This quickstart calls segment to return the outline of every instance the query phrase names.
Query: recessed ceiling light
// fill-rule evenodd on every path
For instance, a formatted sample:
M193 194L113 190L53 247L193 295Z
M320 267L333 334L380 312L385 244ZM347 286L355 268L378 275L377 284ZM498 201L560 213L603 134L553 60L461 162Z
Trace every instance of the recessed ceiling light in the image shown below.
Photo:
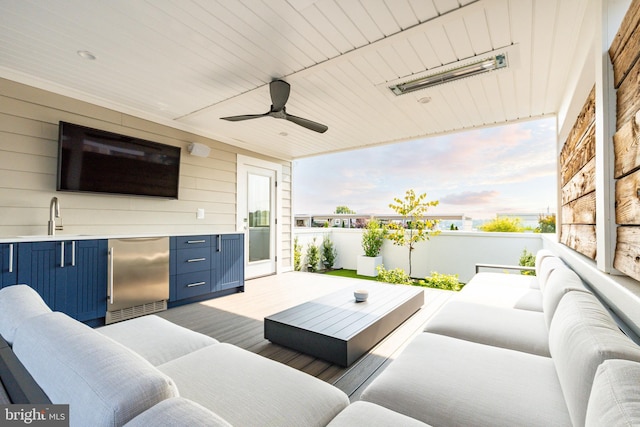
M284 137L288 136L288 133L283 131L278 134Z
M76 52L78 53L77 54L84 59L91 60L96 60L96 56L90 52L86 50L80 50Z
M424 104L431 102L432 98L428 96L424 96L426 97L422 97L417 100L419 103Z

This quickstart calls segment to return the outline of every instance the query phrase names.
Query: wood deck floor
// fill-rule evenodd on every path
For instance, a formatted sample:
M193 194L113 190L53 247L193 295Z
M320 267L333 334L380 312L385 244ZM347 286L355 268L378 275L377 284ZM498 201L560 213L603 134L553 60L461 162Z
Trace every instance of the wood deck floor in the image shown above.
M347 369L319 359L269 342L263 337L264 317L327 294L363 281L359 280L318 274L292 272L246 281L245 292L170 309L158 315L177 324L212 337L222 342L230 343L300 370L332 384L344 391L352 401L358 400L361 391L404 347L415 335L421 332L427 320L452 296L452 292L425 288L425 304L421 309L371 350Z

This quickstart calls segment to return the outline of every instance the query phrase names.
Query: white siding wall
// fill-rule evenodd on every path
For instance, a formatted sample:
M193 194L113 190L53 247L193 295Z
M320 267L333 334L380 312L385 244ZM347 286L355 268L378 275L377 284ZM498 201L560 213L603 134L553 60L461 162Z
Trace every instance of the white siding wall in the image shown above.
M64 233L75 234L197 233L227 232L236 230L236 157L238 153L280 163L287 172L283 188L285 214L291 216L291 163L268 158L225 144L111 110L6 80L0 79L0 237L23 235L46 234L50 200L54 195L60 199ZM58 121L65 121L176 146L182 147L179 200L168 200L155 198L56 192ZM283 221L283 265L290 263L291 217ZM208 145L212 151L207 159L189 155L185 147L193 141ZM205 208L205 220L196 220L196 208Z

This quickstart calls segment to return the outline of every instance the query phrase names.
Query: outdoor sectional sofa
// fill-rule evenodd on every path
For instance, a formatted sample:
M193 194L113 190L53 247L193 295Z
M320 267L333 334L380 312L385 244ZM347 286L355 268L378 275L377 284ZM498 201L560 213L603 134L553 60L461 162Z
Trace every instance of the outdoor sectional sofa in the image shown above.
M605 308L575 273L550 253L543 251L537 255L536 277L497 273L479 273L428 322L424 330L407 347L363 392L362 400L378 404L434 426L627 426L640 424L640 348L623 333Z
M350 404L346 395L334 387L297 370L176 325L153 314L94 329L49 309L36 292L23 284L0 289L0 334L11 346L12 353L53 403L69 403L71 426L196 426L393 426L598 426L635 425L640 423L640 348L623 334L604 307L574 272L545 250L538 254L535 277L498 273L480 273L427 323L426 327L384 371L364 390L360 401Z
M153 314L93 329L59 312L52 312L33 289L25 285L15 285L0 289L0 334L11 347L12 354L44 393L42 398L55 404L69 404L71 426L141 426L326 426L337 427L370 423L371 416L384 425L422 426L420 422L371 403L349 404L349 399L342 391L309 375L279 363L174 324Z

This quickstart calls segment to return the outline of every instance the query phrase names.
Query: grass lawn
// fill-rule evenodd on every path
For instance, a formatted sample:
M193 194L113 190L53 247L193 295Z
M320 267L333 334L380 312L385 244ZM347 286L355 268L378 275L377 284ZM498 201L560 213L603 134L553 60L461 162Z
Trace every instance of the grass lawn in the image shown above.
M343 277L355 278L359 279L370 280L376 280L376 277L365 276L357 274L356 270L340 269L336 269L338 270L333 270L326 272L325 273L325 274Z
M464 283L460 283L457 279L457 275L439 275L441 278L435 282L428 282L426 279L422 280L414 279L413 286L420 286L439 289L458 291L464 286ZM333 270L324 272L326 274L337 276L369 280L377 280L376 277L363 276L357 274L356 270L342 269ZM433 274L438 275L435 272Z

